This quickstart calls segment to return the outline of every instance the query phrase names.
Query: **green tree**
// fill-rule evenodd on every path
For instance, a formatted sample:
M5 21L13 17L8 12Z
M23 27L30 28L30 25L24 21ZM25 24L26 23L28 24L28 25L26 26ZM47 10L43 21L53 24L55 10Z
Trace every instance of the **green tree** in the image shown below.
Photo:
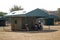
M20 10L24 10L23 9L21 6L13 5L15 6L11 8L10 11L11 12Z
M0 16L3 16L7 14L8 13L2 12L0 12Z

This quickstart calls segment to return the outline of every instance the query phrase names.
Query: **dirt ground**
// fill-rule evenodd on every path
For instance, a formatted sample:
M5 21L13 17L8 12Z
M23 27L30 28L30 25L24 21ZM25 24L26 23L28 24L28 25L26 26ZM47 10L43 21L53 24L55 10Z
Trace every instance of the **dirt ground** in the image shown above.
M23 31L17 32L13 32L9 30L10 28L10 26L5 27L3 28L4 27L0 27L0 40L60 40L60 26L50 26L50 30L49 31L49 26L42 26L44 27L43 31L33 31L21 32ZM9 28L8 29L8 27L9 27ZM7 30L8 30L8 31L7 32Z

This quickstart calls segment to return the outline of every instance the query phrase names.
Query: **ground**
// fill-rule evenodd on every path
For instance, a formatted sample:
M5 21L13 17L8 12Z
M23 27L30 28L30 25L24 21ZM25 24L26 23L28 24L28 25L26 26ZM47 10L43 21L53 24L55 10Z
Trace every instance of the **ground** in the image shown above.
M42 26L44 27L44 31L33 31L21 32L23 31L17 32L9 31L10 27L11 26L7 26L7 27L2 28L4 27L0 27L0 40L60 40L60 26L50 26L50 30L49 31L49 26ZM9 27L9 28L8 29L8 27Z

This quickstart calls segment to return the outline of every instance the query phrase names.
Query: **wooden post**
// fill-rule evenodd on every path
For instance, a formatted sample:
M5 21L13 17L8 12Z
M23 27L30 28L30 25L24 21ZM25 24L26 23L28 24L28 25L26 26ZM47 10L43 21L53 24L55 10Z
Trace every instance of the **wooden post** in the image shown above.
M3 26L3 31L5 31L4 27Z
M49 25L49 29L50 31L50 27Z

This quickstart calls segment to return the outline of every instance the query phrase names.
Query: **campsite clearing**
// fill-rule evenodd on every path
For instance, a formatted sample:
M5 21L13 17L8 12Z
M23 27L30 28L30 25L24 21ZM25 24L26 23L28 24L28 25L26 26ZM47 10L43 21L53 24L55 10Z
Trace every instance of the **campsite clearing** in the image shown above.
M27 31L23 32L23 31L16 32L10 31L10 26L4 27L4 31L2 26L1 28L0 26L0 40L60 40L60 26L51 26L49 31L48 26L44 26L44 30L46 31Z

